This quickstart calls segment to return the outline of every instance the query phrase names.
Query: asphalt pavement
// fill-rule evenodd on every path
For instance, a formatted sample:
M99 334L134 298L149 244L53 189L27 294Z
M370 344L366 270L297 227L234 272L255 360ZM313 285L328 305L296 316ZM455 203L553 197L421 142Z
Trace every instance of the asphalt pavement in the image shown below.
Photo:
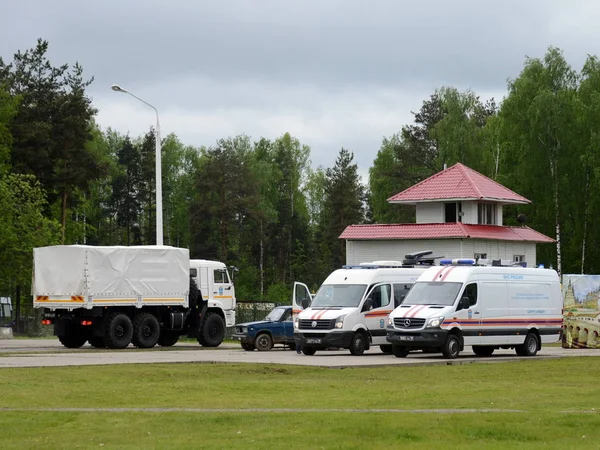
M518 357L513 350L498 350L490 357L476 357L468 346L456 360L447 360L440 354L413 352L406 358L398 358L389 354L383 354L378 347L374 347L361 356L353 356L346 350L316 352L313 356L298 354L294 351L277 348L267 352L245 351L238 344L226 343L217 348L205 348L191 342L184 342L168 348L138 349L131 347L121 350L100 350L85 346L80 349L66 349L55 339L15 339L11 340L0 340L0 368L19 367L48 367L94 365L170 363L250 363L316 366L335 368L411 365L439 365L528 360L579 356L600 357L600 349L565 349L554 346L546 346L534 357Z

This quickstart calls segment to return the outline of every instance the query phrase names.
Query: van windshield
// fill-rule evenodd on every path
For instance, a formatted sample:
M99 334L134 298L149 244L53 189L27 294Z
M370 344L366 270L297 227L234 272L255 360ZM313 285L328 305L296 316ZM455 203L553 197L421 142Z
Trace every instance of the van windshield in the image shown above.
M366 289L367 285L354 285L342 284L340 285L322 285L312 301L311 308L318 307L358 307Z
M462 283L452 282L416 282L408 293L403 303L403 304L418 305L440 305L449 306L453 305L462 286Z

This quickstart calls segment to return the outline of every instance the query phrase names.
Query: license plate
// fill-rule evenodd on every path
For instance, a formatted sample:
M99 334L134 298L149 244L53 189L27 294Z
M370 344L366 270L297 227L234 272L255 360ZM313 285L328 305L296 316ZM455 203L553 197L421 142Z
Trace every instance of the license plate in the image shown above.
M309 344L321 344L322 341L321 338L306 338L306 343Z
M406 341L410 341L414 340L414 337L412 336L407 336L401 335L400 337L399 335L399 340Z

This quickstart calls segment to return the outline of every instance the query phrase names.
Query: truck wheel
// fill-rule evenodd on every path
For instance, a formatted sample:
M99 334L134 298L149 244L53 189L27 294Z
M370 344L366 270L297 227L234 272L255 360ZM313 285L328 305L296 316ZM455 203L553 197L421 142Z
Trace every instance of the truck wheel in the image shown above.
M459 356L460 350L460 342L457 336L453 334L449 334L446 341L442 348L442 352L444 356L448 359L454 359Z
M406 347L398 345L392 345L392 352L395 356L399 358L403 358L407 357L409 353L409 349Z
M255 341L255 345L257 350L260 351L270 351L273 346L273 342L271 337L266 333L262 333L257 336L257 337Z
M484 357L488 357L492 355L494 351L494 348L489 346L473 346L472 349L475 355L477 356Z
M355 356L359 356L363 354L366 348L366 342L364 334L361 332L356 332L353 336L350 345L349 349L351 354Z
M391 344L388 344L384 345L380 345L380 349L383 353L387 354L391 354L393 350Z
M149 313L139 313L134 317L133 324L133 332L132 341L135 346L139 348L151 348L155 346L160 336L160 326L158 321L155 316Z
M78 325L67 324L65 331L66 331L66 334L58 337L59 340L64 347L69 348L79 348L83 346L86 342L87 338Z
M164 330L160 332L160 334L157 342L159 346L168 347L175 345L178 342L180 335L177 333L169 331L164 331Z
M105 348L106 346L104 342L104 340L102 336L93 336L88 339L89 344L93 347L96 348Z
M223 319L216 313L211 313L207 313L197 339L200 345L207 347L218 347L222 342L225 335L225 325Z
M108 316L105 328L104 341L106 347L113 349L121 349L127 347L132 340L133 332L133 325L128 316L122 313L115 312Z
M304 355L311 356L315 354L316 353L316 349L315 348L307 347L309 348L305 347L301 349Z
M255 349L254 345L247 343L241 343L241 347L246 351L253 351Z
M522 356L536 356L538 349L538 340L537 336L533 333L528 333L523 344L519 345L515 348L517 355Z

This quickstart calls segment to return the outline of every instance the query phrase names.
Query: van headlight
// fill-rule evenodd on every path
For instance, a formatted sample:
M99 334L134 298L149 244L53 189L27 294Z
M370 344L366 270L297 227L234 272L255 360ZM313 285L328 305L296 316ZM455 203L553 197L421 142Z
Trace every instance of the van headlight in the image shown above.
M299 319L296 315L296 317L294 317L293 322L293 326L295 330L298 330L299 328Z
M429 328L440 327L442 324L445 318L444 316L440 317L430 318L427 323L427 328Z
M388 319L388 326L392 326L394 325L394 321L393 317L389 316Z
M342 315L344 316L341 316L336 319L334 327L338 329L342 329L343 327L344 320L346 316L347 315Z

